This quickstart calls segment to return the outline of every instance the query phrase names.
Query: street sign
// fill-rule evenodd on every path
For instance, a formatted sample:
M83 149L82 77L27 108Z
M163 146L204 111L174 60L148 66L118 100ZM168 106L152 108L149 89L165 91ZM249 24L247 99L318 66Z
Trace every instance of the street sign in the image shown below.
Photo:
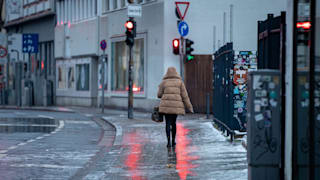
M23 53L38 53L38 40L39 38L38 34L23 34L22 42L23 44L23 48L22 46Z
M183 21L186 14L188 10L190 3L191 2L175 2L176 6L176 8L181 19L181 21Z
M133 5L129 4L128 7L128 16L131 17L141 17L142 15L142 9L141 5Z
M104 52L105 48L106 50L107 44L105 40L103 40L100 42L100 46L101 50L103 50Z
M0 58L2 58L6 57L7 53L7 49L4 47L0 45Z
M186 22L182 21L181 21L178 26L178 30L181 36L183 36L183 37L187 35L189 31L189 28Z
M8 35L8 52L10 55L10 61L23 61L22 56L19 55L22 55L22 34L10 34L12 35ZM13 52L14 51L16 52Z

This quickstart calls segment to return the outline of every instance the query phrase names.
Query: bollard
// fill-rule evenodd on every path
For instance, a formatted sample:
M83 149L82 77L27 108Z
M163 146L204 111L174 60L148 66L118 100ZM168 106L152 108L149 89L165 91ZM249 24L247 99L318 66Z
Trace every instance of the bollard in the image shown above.
M211 94L207 93L206 98L206 109L207 119L209 119L210 111L210 95Z
M234 139L234 133L231 133L231 139L230 137L231 141L232 143Z

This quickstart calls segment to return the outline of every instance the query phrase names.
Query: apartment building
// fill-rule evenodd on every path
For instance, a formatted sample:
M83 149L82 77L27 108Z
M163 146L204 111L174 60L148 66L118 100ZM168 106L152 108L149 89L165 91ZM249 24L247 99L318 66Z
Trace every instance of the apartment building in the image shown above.
M55 8L54 0L6 0L6 17L4 27L6 28L8 36L8 64L10 67L8 77L9 80L8 87L9 104L16 104L18 96L18 86L22 91L22 97L19 99L24 99L22 104L26 104L28 98L28 105L32 105L43 106L55 104L55 70L54 47ZM32 53L23 53L22 48L22 38L23 34L38 34L38 52ZM16 62L23 62L21 82L18 82L19 77L18 76ZM24 90L26 86L31 90L26 94Z
M127 11L128 2L124 0L60 0L55 2L57 17L55 31L55 41L56 77L57 91L56 96L58 105L100 106L101 86L99 82L100 59L102 52L99 47L100 40L107 40L107 50L108 60L106 64L105 87L105 105L114 107L127 108L128 68L128 48L125 43L125 30L124 23L128 20ZM257 2L252 0L241 1L231 0L226 1L196 0L189 0L190 4L184 20L189 24L189 34L185 37L194 41L194 54L211 54L222 44L232 41L237 50L256 50L257 44L257 21L265 18L268 13L280 14L285 8L286 2L275 0L265 0ZM142 5L142 17L135 18L137 25L137 35L133 49L134 69L134 107L144 109L151 109L158 101L156 96L159 84L168 67L173 66L180 72L180 63L179 56L172 54L172 39L180 37L177 27L177 18L175 12L175 0L136 0L135 3ZM229 17L231 3L233 7L233 15ZM227 16L224 22L224 12ZM246 11L249 7L253 11ZM216 32L214 36L214 27ZM223 28L224 23L226 28Z

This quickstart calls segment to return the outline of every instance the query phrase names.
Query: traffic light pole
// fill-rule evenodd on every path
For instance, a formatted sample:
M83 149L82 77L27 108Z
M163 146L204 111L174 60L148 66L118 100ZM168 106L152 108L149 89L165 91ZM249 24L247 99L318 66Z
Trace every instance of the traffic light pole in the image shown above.
M183 82L184 80L184 58L185 54L184 47L184 39L181 35L180 40L180 69L181 75L180 73L182 80Z
M133 119L133 89L132 91L133 86L132 71L133 67L132 52L132 46L129 46L129 71L128 73L129 79L128 86L129 84L128 95L128 119Z

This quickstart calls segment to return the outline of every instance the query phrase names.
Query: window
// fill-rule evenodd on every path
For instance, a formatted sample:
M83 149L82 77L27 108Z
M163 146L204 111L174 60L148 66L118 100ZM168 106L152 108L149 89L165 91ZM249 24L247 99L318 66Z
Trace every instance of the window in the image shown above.
M128 87L128 61L129 49L124 41L112 42L112 64L111 91L127 91ZM137 92L142 93L144 92L144 39L135 39L135 44L132 51L133 55L133 63L134 61L133 70L133 84L134 92L137 93Z
M103 12L106 12L110 10L109 0L103 0L102 2L103 10L102 8Z
M126 0L121 0L121 7L125 7L126 5Z
M57 1L57 13L58 25L61 24L61 25L77 21L94 17L96 14L96 1L98 0L59 0L61 1Z
M118 0L113 0L113 9L117 9L118 8L117 3Z
M88 91L89 89L89 66L90 68L89 64L77 64L76 66L77 82L76 86L76 90L83 91Z

